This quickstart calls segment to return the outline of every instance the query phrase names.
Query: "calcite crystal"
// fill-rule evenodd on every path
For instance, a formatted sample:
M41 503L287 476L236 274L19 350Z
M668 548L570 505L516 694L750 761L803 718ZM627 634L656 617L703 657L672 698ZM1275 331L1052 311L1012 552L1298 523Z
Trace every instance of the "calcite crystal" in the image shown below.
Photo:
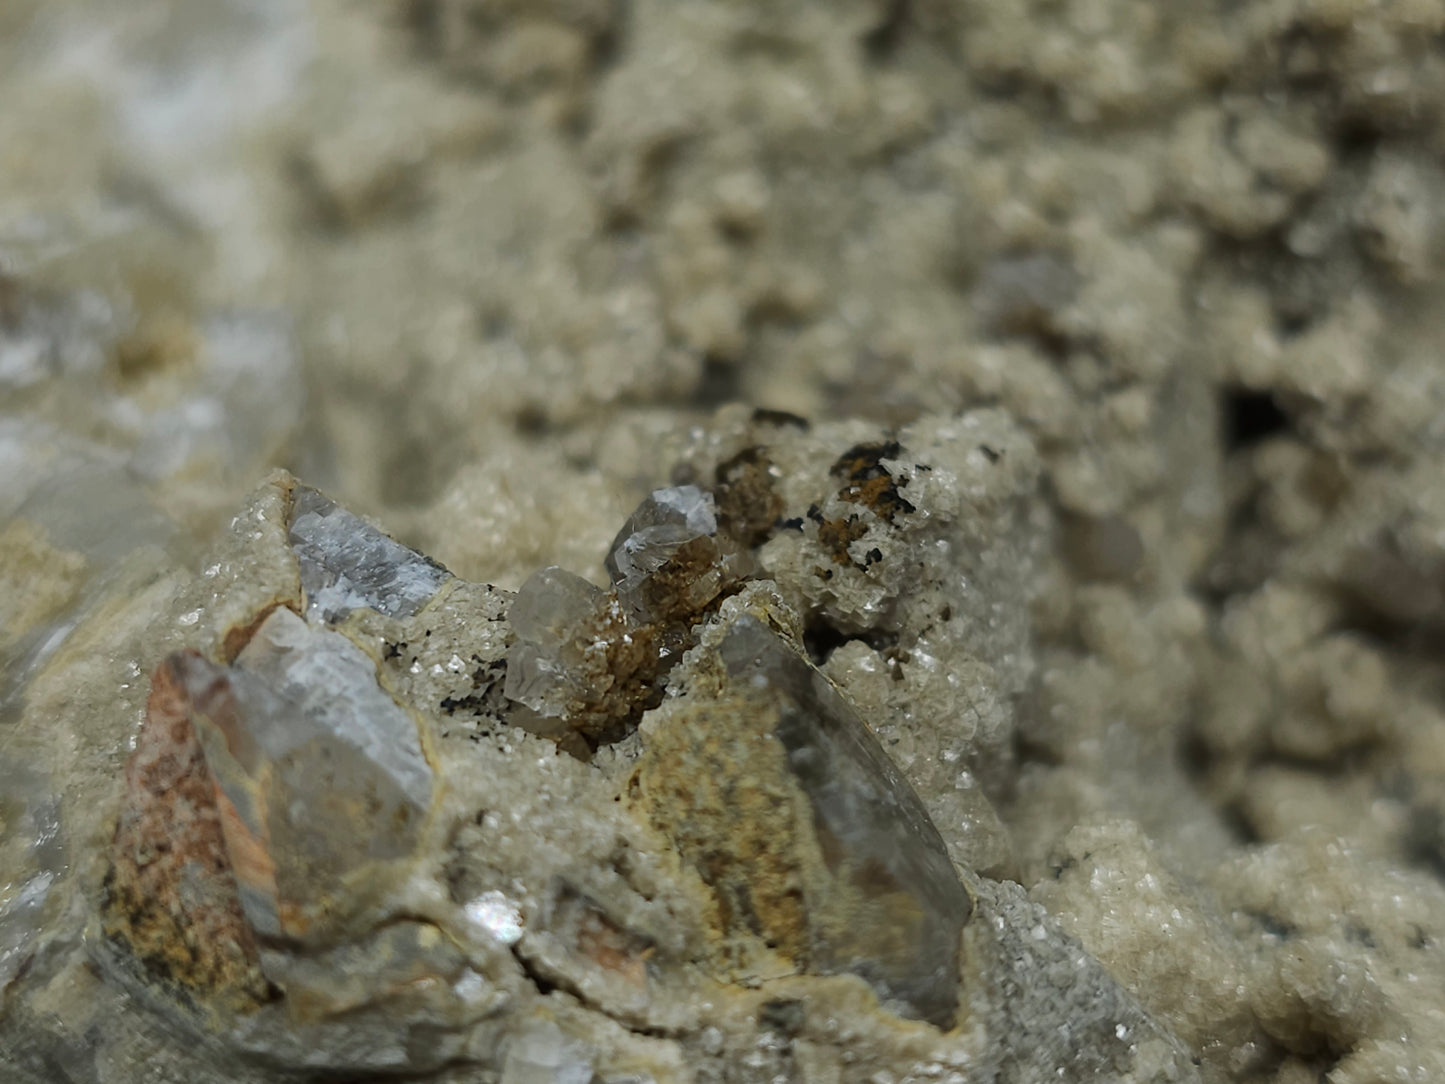
M202 660L192 653L175 655L160 666L152 677L146 719L126 771L127 803L116 829L111 868L106 881L105 923L107 935L123 942L138 963L156 978L194 996L199 994L234 1011L252 1008L266 997L268 986L260 970L257 940L242 908L214 782L192 722L194 711L187 675Z
M343 635L311 627L283 607L267 618L230 668L219 667L191 653L173 661L189 696L209 767L216 777L226 840L235 867L248 920L263 935L303 938L326 931L330 921L376 890L380 864L408 855L430 804L434 777L422 749L415 720L376 685L374 663Z
M548 720L568 720L564 725L533 728L550 736L579 735L592 745L620 737L645 709L657 703L665 675L691 642L691 627L710 604L740 580L748 560L731 540L720 537L712 496L693 485L654 490L630 516L612 544L605 563L613 584L610 592L558 567L535 572L523 585L508 615L517 638L509 654L505 695Z
M545 722L534 729L553 737L578 736L591 745L619 736L619 728L657 700L655 682L662 660L655 628L634 624L614 595L563 569L545 568L527 579L508 613L517 638L508 653L504 695L536 713Z
M645 811L714 889L723 923L738 933L754 935L801 971L859 974L897 1011L948 1028L959 1006L958 942L973 906L922 803L847 702L821 673L758 619L747 614L730 625L716 650L728 677L716 699L690 706L687 697L647 734L648 753L638 774L638 788Z
M504 694L548 718L565 715L573 701L598 698L602 691L582 679L589 651L595 650L596 642L586 635L607 603L604 591L584 579L557 567L548 567L530 576L509 608L508 616L517 641L509 656Z
M611 546L605 564L621 603L642 624L696 614L721 591L729 568L717 541L718 525L713 496L693 485L654 490L628 519Z
M413 615L427 603L450 575L445 568L394 540L308 486L295 487L289 537L298 559L308 618L336 623L358 608L367 607L393 618Z

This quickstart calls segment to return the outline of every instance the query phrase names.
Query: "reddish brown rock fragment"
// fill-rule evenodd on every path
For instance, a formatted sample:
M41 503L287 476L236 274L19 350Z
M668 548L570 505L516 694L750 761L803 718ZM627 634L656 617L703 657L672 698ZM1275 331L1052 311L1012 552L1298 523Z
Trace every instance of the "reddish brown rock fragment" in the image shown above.
M256 942L242 911L224 839L214 785L191 721L192 708L179 673L180 656L172 656L156 669L136 748L126 767L126 799L115 833L111 868L106 878L105 929L108 937L124 946L151 977L181 987L202 1002L237 1012L252 1008L268 998L269 986L260 972Z

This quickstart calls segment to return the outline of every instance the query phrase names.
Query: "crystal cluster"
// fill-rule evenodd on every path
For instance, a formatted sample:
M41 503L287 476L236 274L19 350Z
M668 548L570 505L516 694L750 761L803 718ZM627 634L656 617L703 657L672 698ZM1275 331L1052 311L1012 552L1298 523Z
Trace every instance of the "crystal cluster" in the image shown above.
M302 588L301 615L280 600L224 637L226 663L189 649L171 654L153 673L146 715L127 774L128 798L117 828L107 883L106 931L150 976L183 990L200 1005L252 1011L282 995L314 1007L362 1004L324 961L339 952L362 955L345 967L377 995L422 977L412 924L392 925L390 948L364 940L388 893L406 881L437 785L417 717L378 684L377 661L331 624L362 608L386 616L410 616L428 603L450 574L311 490L295 486L286 526Z
M523 585L508 615L517 639L508 657L505 695L553 723L532 727L551 736L580 735L591 745L615 738L660 698L662 679L691 641L691 626L717 597L741 578L746 558L719 532L712 496L691 485L654 490L628 519L605 558L613 589L607 592L560 568L540 569Z
M508 613L516 639L508 652L504 694L537 715L528 728L557 740L573 752L586 753L576 740L590 746L618 737L624 724L655 702L660 691L655 684L661 661L654 628L635 624L622 609L615 596L560 568L546 568L532 575L521 588Z
M878 576L882 562L830 550L824 528L855 513L881 546L930 506L928 471L907 473L885 442L854 445L819 482L840 489L814 518L809 488L785 480L775 447L724 448L710 491L690 484L651 492L606 553L607 588L555 567L536 572L517 595L461 580L314 491L278 474L234 525L228 544L166 618L190 647L154 658L146 715L128 769L91 960L137 1005L200 1037L197 1065L239 1057L267 1080L300 1072L337 1080L447 1069L506 1082L691 1079L752 1043L757 1079L797 1076L795 1049L822 1052L827 1079L864 1080L906 1064L973 1071L994 1041L991 978L978 970L997 912L991 896L961 876L922 802L854 704L878 705L814 664L818 615L769 561L806 538L815 577ZM45 888L0 903L0 971L35 968L41 952L13 953L5 919L33 920Z
M630 516L612 544L605 565L621 604L642 624L698 614L721 591L728 576L738 562L719 537L713 497L694 485L654 490Z

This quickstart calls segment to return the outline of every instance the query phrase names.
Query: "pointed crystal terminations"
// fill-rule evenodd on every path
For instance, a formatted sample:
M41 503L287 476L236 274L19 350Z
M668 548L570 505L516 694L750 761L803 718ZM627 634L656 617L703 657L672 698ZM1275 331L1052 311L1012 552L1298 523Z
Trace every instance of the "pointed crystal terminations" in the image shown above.
M508 651L504 694L524 705L546 721L531 730L565 743L572 752L583 753L574 741L582 739L591 747L619 736L622 728L660 697L656 682L661 660L659 629L636 625L623 610L614 593L604 592L579 576L551 566L527 578L508 612L516 636Z
M692 485L654 490L631 515L614 540L606 560L606 569L624 607L640 622L657 622L698 613L720 592L729 576L733 555L724 553L718 545L716 516L712 495Z
M508 614L516 637L509 650L504 695L534 711L544 722L527 728L557 740L582 738L590 748L621 737L643 712L658 702L666 674L691 644L693 626L709 605L745 575L749 559L732 538L719 536L712 496L692 485L654 490L630 517L614 541L605 563L614 588L606 593L580 577L556 567L541 569L524 582Z
M262 936L324 939L352 906L386 887L388 863L411 854L432 798L433 774L423 752L416 721L377 685L374 663L344 635L312 627L284 607L266 619L230 668L216 665L193 653L173 656L216 789L222 828L248 923Z
M846 700L816 668L756 618L744 615L729 628L717 649L728 676L717 698L689 705L687 696L664 704L639 768L638 793L650 817L715 890L720 915L739 945L762 942L791 968L814 973L853 973L865 979L894 1011L944 1027L953 1026L958 1005L960 935L973 906L921 801Z
M417 613L451 575L443 566L399 543L310 487L296 486L288 538L297 554L308 619L336 623L354 610L368 607L390 617L405 617Z

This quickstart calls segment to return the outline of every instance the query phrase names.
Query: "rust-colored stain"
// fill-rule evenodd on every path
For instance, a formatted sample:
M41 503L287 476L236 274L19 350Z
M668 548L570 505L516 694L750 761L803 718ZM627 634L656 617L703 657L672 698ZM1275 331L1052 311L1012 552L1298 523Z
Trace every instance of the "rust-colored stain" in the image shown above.
M745 547L755 547L767 539L784 510L783 500L774 487L771 461L762 446L752 446L718 465L715 472L714 498L716 503L719 527Z
M915 512L915 506L898 492L908 484L906 478L900 481L894 478L883 464L883 460L900 458L902 447L895 441L859 444L843 453L829 471L846 482L838 494L841 499L867 507L882 519L892 524L898 514Z
M600 913L588 907L578 926L577 945L579 951L599 966L620 976L632 985L641 988L647 985L647 962L655 950L632 934L619 928Z
M104 925L108 937L125 946L152 978L178 985L205 1002L236 1012L254 1008L272 995L261 971L255 938L243 914L225 840L214 786L192 723L192 709L177 667L177 655L156 668L137 745L125 769L126 798L113 841L110 869L105 880Z

